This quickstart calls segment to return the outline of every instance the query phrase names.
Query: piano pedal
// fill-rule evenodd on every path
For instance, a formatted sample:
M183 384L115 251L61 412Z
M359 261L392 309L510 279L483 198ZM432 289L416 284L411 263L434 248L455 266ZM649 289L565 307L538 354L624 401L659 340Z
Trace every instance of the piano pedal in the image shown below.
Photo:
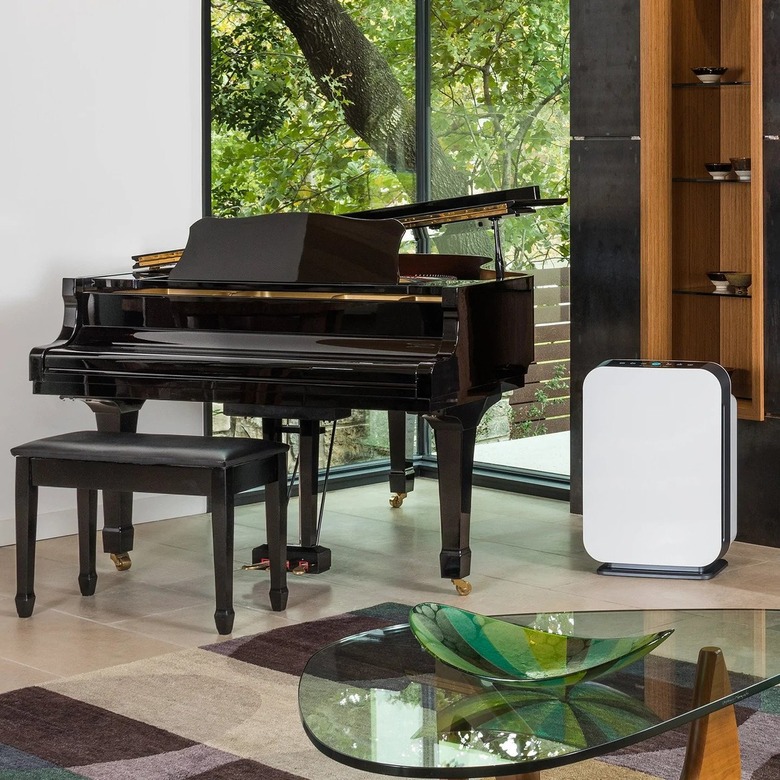
M469 594L472 590L472 585L466 580L458 578L450 580L454 586L459 596L465 596Z
M399 492L394 494L389 500L390 506L393 508L398 508L402 506L404 500L407 496L407 493L403 492Z
M302 575L308 573L310 569L309 561L299 560L293 568L293 561L288 560L286 569L295 575ZM262 571L270 569L270 561L264 557L259 562L250 564L245 564L241 566L242 570Z
M248 564L244 564L241 566L241 570L265 570L269 568L270 564L269 559L264 559L256 563Z
M110 558L118 571L125 571L131 568L132 562L128 553L110 553Z
M308 547L290 545L287 549L287 570L296 575L323 573L331 568L331 549L319 545ZM263 569L268 567L269 560L268 555L268 546L264 544L252 550L252 564L242 567L248 569Z

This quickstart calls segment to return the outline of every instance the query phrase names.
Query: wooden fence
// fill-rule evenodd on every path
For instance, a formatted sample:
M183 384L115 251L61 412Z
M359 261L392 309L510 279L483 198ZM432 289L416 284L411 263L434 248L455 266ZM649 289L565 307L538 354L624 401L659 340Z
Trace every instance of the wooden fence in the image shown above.
M535 303L535 360L527 374L525 386L513 392L509 400L511 412L510 427L510 438L519 438L531 435L569 430L570 400L570 305L569 268L538 269L534 273Z

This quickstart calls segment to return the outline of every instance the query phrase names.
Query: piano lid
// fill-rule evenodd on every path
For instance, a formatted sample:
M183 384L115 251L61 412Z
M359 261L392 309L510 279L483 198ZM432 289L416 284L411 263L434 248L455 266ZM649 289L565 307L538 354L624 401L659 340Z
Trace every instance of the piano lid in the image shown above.
M541 198L537 185L351 213L337 216L314 213L282 213L239 218L205 218L192 225L186 249L134 256L134 273L145 275L169 272L172 281L239 282L394 284L398 279L398 250L404 229L434 227L470 220L489 220L494 232L496 277L503 278L503 259L498 225L503 217L531 213L538 207L561 205L567 202L565 198Z
M497 220L503 217L531 213L538 207L562 205L568 201L564 198L541 199L538 185L529 185L524 187L468 195L349 213L349 216L364 219L396 219L408 229L419 227L437 227L448 224L477 219L490 219Z
M248 217L225 218L207 217L199 220L191 226L188 241L181 257L172 269L169 278L174 281L331 284L335 283L396 284L398 280L398 255L405 227L394 219L367 220L315 213L280 213Z

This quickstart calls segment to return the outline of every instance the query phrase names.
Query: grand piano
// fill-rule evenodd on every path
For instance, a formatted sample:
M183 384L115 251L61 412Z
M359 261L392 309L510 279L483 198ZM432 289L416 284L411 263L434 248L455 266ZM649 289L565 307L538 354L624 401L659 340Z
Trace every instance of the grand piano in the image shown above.
M343 216L316 214L277 214L233 219L205 218L193 224L184 252L163 254L136 273L63 279L64 323L57 341L31 350L29 370L34 392L84 400L94 412L99 430L135 431L141 407L146 399L223 403L229 414L249 414L263 418L263 436L280 438L283 419L300 419L312 442L322 420L346 416L352 408L388 410L398 442L398 423L408 413L423 415L434 431L438 462L441 528L440 574L452 580L460 594L469 592L471 480L476 429L486 410L508 389L521 387L533 354L533 285L531 275L504 273L498 220L566 201L541 198L536 186ZM476 219L490 221L495 237L494 268L485 271L489 258L466 255L398 254L405 230ZM103 545L119 569L129 568L133 537L130 494L106 493ZM315 546L310 519L301 521L302 545ZM316 485L316 459L310 461L304 478Z

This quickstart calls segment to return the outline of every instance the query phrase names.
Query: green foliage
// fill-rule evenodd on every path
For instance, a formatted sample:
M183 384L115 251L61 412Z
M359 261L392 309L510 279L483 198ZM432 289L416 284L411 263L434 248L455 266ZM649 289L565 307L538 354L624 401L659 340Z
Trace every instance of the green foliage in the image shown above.
M279 128L291 115L290 103L293 92L288 83L288 67L280 60L275 63L273 54L284 41L286 31L268 7L254 3L237 1L229 3L212 3L212 19L213 27L211 43L212 73L212 93L211 106L213 123L219 127L230 128L243 134L247 139L256 141ZM259 68L262 57L264 69Z
M563 404L567 399L563 397L551 397L550 391L569 389L565 364L560 364L555 367L553 378L539 385L534 394L534 403L527 407L523 407L521 413L517 415L511 427L511 438L523 438L546 434L548 430L544 420L555 407Z
M220 215L244 215L294 209L338 213L408 201L415 188L412 174L395 172L346 123L343 110L349 103L345 74L330 73L326 90L314 79L294 37L275 13L261 0L214 0L212 7L212 184L213 213ZM433 184L439 194L457 195L538 183L546 196L568 196L568 1L524 2L520 0L434 0L432 16L432 120L435 136L453 175ZM383 55L403 93L412 101L415 87L414 3L373 0L342 0L341 7L357 21L364 36ZM564 208L541 210L535 217L503 221L504 251L510 268L518 269L568 259L568 214Z
M350 92L350 75L333 68L318 82L292 33L263 0L212 0L212 211L222 217L296 210L340 213L410 201L415 191L414 174L397 171L356 130L349 128L344 112L363 99L367 113L380 95ZM544 197L569 197L569 0L432 0L431 117L435 160L433 188L436 198L539 184ZM341 0L340 6L358 25L367 45L382 55L404 98L412 103L415 92L415 3L410 0ZM543 208L535 215L501 221L504 255L509 269L520 270L548 265L567 265L569 257L568 208ZM490 230L460 223L433 234L433 248L493 255ZM514 421L511 436L545 433L544 420ZM541 416L558 402L540 387L534 405ZM506 410L503 404L487 421ZM340 41L329 41L323 45L337 47Z
M435 134L461 171L468 172L468 190L478 192L503 189L534 183L541 185L544 195L567 197L569 192L568 135L569 100L568 1L529 2L525 0L462 0L433 3L432 114ZM518 270L569 257L568 213L566 209L544 209L533 219L505 220L502 227L507 267Z
M336 99L326 101L295 40L277 16L262 3L245 0L222 0L212 3L212 212L220 216L237 216L284 211L318 211L328 213L355 210L404 197L401 182L371 149L346 126L343 115L344 100L338 75L329 77L328 86Z

